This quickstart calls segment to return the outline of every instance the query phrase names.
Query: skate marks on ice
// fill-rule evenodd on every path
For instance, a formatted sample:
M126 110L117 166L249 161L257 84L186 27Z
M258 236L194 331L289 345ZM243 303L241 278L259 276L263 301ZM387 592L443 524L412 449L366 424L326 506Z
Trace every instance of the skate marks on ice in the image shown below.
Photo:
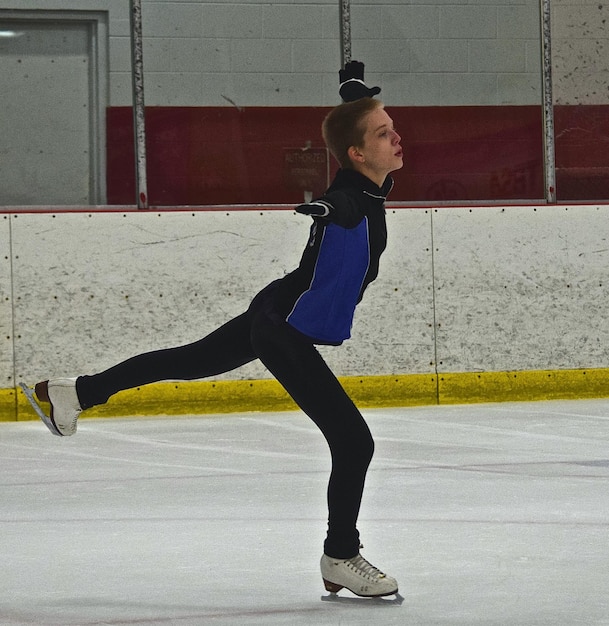
M326 596L317 566L325 512L324 492L329 466L325 445L315 427L298 413L167 419L87 420L83 435L66 445L47 436L34 422L0 424L0 485L2 492L0 558L10 566L0 572L0 625L91 626L99 624L261 626L361 626L368 624L421 626L522 625L532 626L607 625L609 497L608 490L609 400L371 410L365 411L377 444L361 515L362 534L383 554L378 562L402 584L407 599L351 597L349 592Z
M21 381L19 385L31 406L42 421L47 427L53 435L59 436L63 436L57 428L50 417L44 412L34 397L34 391Z

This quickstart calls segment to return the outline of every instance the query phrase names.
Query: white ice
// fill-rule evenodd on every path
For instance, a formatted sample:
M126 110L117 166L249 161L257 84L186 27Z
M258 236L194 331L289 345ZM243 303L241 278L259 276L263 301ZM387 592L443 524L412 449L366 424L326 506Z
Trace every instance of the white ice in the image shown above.
M322 436L304 415L297 413L249 414L204 417L82 420L73 438L54 438L40 422L0 423L0 623L4 625L80 626L99 625L277 625L538 626L609 625L609 400L412 408L364 411L377 444L359 519L365 557L399 581L401 598L360 599L343 590L335 597L324 590L318 567L325 530L325 492L330 460Z

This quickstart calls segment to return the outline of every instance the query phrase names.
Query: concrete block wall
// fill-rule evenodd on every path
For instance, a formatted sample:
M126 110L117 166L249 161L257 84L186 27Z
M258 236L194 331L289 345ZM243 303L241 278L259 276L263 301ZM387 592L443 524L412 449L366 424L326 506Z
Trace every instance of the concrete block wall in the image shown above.
M338 2L311 2L185 3L143 2L148 103L152 105L222 105L228 99L240 106L267 105L330 105L337 102L336 85L340 55ZM365 60L370 81L382 86L386 102L413 105L506 104L530 104L539 100L539 60L538 9L535 0L508 0L505 7L491 2L465 6L432 1L418 5L372 1L352 3L353 57ZM126 42L116 42L123 61Z
M340 58L338 0L281 0L273 3L260 0L143 0L145 89L147 107L174 109L174 120L186 109L221 107L240 111L271 106L277 111L337 104L337 72ZM539 11L539 0L419 0L351 0L353 56L366 62L368 80L383 87L383 98L389 106L432 111L439 108L448 113L463 109L537 107L541 113ZM574 110L556 113L558 191L560 200L575 199L603 200L607 198L607 152L602 141L609 116L609 71L606 66L608 6L592 0L553 0L552 17L555 103ZM108 62L100 64L102 95L98 111L111 113L132 103L129 3L121 0L8 0L0 11L0 18L8 11L26 11L32 17L63 11L78 16L87 11L107 14ZM66 189L74 190L89 182L78 197L64 192L49 200L47 188L23 194L24 184L5 185L5 204L82 204L88 191L93 202L131 203L134 194L109 201L108 189L118 183L107 178L102 166L112 150L125 151L125 145L114 146L101 121L96 145L83 152L94 154L90 176L74 174ZM495 200L495 195L462 192L471 185L460 179L457 187L433 197L417 194L413 200ZM160 131L149 151L164 151L173 131L170 125ZM57 179L57 158L53 170L37 167L49 179ZM287 202L285 197L277 198L265 189L263 202ZM541 150L541 129L534 129L530 134ZM47 145L63 146L48 129ZM181 204L178 196L163 199L162 204ZM217 202L197 196L190 204ZM541 195L533 191L519 197L534 200ZM439 146L438 155L450 152L450 145ZM480 140L477 131L472 131L472 146ZM25 116L40 120L45 115L33 113ZM450 143L450 131L440 130ZM65 162L76 152L66 151ZM425 181L424 188L432 187L433 181ZM25 157L17 153L14 163ZM411 193L399 199L412 200ZM244 202L258 202L249 196Z
M142 0L146 102L150 106L248 106L325 106L337 103L337 73L340 61L338 0L309 0L305 1L219 0L212 2L181 0ZM537 0L474 0L465 3L443 0L422 0L418 3L397 1L353 0L351 6L353 57L366 61L370 81L382 86L387 104L412 105L471 105L532 104L540 101L539 76L539 9ZM110 106L123 106L131 103L129 3L119 0L11 0L2 6L7 9L82 10L108 11L109 21L109 54Z
M554 0L552 10L553 64L554 82L554 99L557 104L584 105L606 105L609 101L609 67L607 61L609 57L609 5L604 2L594 2L590 0Z
M231 101L240 106L325 106L337 103L336 76L340 58L338 1L334 0L282 0L278 2L219 0L143 0L145 84L148 106L231 106ZM367 62L369 80L382 86L387 104L406 106L536 104L540 102L539 0L467 0L422 0L418 3L386 0L355 0L351 1L353 56ZM609 5L593 0L553 0L552 5L552 40L555 100L559 104L606 104L609 98L607 17ZM2 10L53 11L107 11L109 19L109 106L123 106L131 103L129 3L121 0L8 0Z

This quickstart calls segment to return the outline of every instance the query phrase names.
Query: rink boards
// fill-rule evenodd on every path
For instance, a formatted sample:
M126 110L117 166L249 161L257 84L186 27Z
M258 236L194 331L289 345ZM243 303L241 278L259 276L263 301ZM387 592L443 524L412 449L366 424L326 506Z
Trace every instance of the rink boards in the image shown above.
M339 348L321 348L322 353L358 401L368 406L609 395L609 300L606 275L609 262L609 206L605 205L413 208L391 206L387 211L389 241L378 279L369 288L356 314L352 339ZM0 220L0 338L0 419L26 419L32 415L14 389L19 381L31 383L46 377L92 373L139 352L195 341L246 308L256 291L296 266L307 239L310 220L284 207L193 209L155 211L109 210L4 213ZM108 414L198 413L293 406L258 362L209 382L159 384L120 395L103 409Z

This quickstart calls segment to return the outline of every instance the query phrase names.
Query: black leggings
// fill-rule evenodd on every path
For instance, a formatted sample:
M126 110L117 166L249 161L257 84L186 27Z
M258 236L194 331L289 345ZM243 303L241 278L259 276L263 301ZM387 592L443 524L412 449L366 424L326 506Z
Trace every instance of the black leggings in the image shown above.
M284 321L274 319L258 297L246 312L225 324L201 340L185 346L146 353L129 359L99 374L79 377L77 381L77 392L83 408L105 403L110 396L120 391L163 380L189 380L205 378L227 372L258 358L282 385L298 405L320 429L328 442L332 459L332 468L327 492L329 516L324 552L333 558L350 558L359 552L359 534L356 528L366 473L374 451L374 443L366 422L310 340L296 331Z

